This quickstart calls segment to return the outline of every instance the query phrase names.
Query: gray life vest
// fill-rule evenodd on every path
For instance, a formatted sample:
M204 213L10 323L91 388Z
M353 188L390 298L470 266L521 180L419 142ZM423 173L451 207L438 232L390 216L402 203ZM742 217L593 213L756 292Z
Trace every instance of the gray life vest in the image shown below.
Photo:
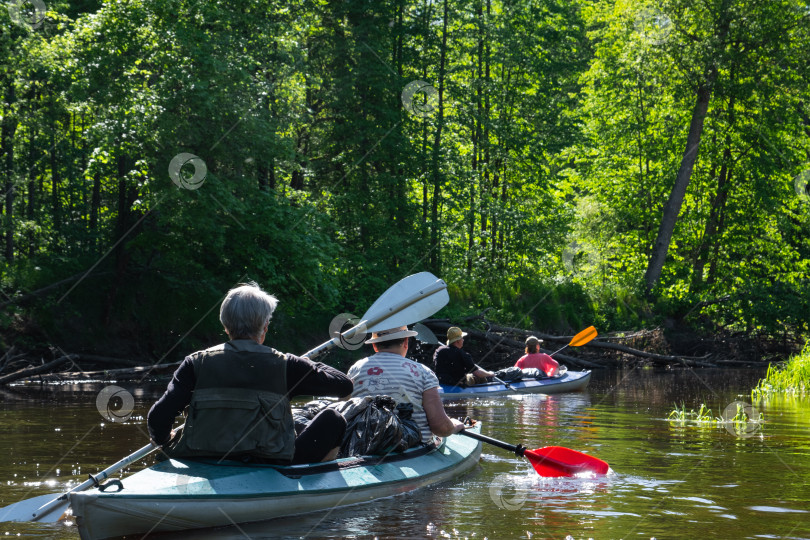
M194 354L193 362L196 384L188 409L186 423L179 440L165 451L171 457L218 457L226 459L239 459L246 456L287 462L293 458L295 447L295 430L287 391L286 366L284 355L273 349L249 340L234 340Z

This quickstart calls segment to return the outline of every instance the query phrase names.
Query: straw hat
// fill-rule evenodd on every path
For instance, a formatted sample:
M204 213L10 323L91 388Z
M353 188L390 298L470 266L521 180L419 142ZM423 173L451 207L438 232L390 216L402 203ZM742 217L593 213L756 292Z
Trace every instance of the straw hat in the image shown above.
M451 345L454 342L459 340L468 335L467 333L463 332L460 328L456 327L450 327L447 332L447 346Z
M365 344L371 344L395 340L408 337L416 336L417 332L412 330L408 330L407 325L395 328L372 333L372 338L366 341Z

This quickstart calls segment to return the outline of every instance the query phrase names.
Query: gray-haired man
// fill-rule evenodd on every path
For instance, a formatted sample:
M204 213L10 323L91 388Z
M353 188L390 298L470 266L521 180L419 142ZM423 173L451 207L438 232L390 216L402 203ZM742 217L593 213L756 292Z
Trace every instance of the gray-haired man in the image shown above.
M149 411L147 422L150 435L156 444L165 445L164 451L171 457L217 457L225 459L255 460L282 463L305 463L333 459L342 441L347 423L338 412L328 409L322 412L296 437L289 399L299 395L346 397L353 391L352 382L341 372L327 365L278 351L263 345L277 300L252 282L230 290L221 306L220 319L229 338L228 342L188 355L176 371L164 394ZM180 437L172 438L171 427L176 416L188 406L188 417Z

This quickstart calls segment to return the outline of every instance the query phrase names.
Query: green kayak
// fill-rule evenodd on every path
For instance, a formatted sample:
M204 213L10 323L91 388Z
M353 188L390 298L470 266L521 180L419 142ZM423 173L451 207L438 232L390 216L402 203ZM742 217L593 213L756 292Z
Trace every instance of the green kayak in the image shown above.
M318 464L287 466L244 464L233 462L170 460L159 463L121 480L122 489L97 490L70 493L70 505L82 539L99 539L133 534L196 529L259 521L361 503L406 492L462 474L476 465L481 452L481 443L469 437L454 435L437 444L425 445L385 457L373 456L349 458ZM480 432L480 424L469 430Z

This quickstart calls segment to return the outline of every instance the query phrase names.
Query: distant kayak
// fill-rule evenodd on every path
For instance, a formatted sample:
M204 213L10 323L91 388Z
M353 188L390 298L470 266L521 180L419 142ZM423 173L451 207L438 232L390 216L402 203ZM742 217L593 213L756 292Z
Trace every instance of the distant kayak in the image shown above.
M550 394L580 391L584 389L590 381L591 370L584 371L568 371L560 377L532 379L525 379L514 382L509 382L509 387L502 383L496 382L466 387L440 385L440 393L444 399L467 397L483 397L533 393Z
M249 465L233 462L167 460L122 479L122 489L103 492L96 490L70 493L70 503L82 540L94 540L131 534L141 536L159 531L177 531L230 525L306 513L365 502L406 492L431 484L444 481L470 470L478 461L481 451L481 442L459 435L453 435L444 439L441 445L426 445L384 458L369 456L308 465L279 466L267 465ZM479 433L479 423L471 431Z

